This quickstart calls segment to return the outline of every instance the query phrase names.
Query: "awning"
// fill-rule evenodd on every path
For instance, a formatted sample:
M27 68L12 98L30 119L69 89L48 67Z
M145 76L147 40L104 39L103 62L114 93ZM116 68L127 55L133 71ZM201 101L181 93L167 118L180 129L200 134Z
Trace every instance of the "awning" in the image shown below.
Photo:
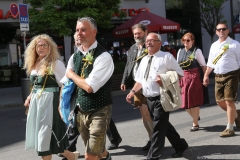
M142 11L137 15L125 22L121 25L117 27L117 28L113 30L113 35L116 37L131 37L133 36L131 27L136 24L139 23L146 25L149 32L159 32L160 34L174 32L180 30L180 25L177 23L162 17L152 13L146 11Z

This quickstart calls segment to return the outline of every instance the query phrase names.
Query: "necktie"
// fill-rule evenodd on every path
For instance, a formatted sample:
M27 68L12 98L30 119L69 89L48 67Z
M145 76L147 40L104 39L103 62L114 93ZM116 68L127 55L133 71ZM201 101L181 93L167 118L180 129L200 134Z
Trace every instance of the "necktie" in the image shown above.
M153 56L152 55L149 59L147 67L145 73L144 77L147 81L149 73L152 60Z

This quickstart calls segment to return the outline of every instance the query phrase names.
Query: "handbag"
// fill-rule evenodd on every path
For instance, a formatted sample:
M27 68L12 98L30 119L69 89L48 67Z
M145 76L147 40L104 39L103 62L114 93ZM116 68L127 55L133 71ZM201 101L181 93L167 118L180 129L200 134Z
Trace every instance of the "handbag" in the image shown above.
M62 89L62 93L60 101L60 110L63 120L67 126L71 123L69 122L73 122L74 118L74 110L76 106L76 104L75 106L77 94L75 94L77 89L75 88L77 88L75 84L72 80L67 80L63 85Z

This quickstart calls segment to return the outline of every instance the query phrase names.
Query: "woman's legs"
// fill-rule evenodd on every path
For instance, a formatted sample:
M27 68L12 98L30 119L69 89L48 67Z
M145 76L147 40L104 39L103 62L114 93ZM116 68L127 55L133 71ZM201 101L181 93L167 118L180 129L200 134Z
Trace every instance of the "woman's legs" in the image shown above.
M192 118L193 120L193 126L198 126L198 120L200 111L200 107L193 107L195 108L186 109L186 110Z
M52 159L52 155L47 155L49 156L42 156L42 160L51 160Z

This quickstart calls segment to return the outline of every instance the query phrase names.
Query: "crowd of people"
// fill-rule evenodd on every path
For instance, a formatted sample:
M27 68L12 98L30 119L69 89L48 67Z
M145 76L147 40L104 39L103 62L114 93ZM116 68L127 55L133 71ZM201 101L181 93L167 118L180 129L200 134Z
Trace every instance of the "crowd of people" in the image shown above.
M76 148L77 139L80 134L85 145L85 151L84 155L86 160L112 160L111 156L108 150L117 149L122 140L112 119L112 101L111 92L112 76L114 69L114 60L113 55L118 53L114 53L114 47L109 52L101 46L96 40L97 30L97 25L95 19L88 17L82 17L76 21L76 31L74 36L76 51L70 58L66 68L60 57L57 46L50 36L43 34L35 36L28 45L25 54L24 67L28 74L33 85L33 89L25 101L24 105L29 108L27 116L26 131L26 150L34 149L43 160L51 160L53 154L58 154L64 156L63 159L76 160L80 154ZM208 97L207 86L209 83L209 75L213 70L215 74L215 95L217 104L226 112L228 121L226 129L220 134L220 137L230 137L235 135L234 130L234 121L239 129L240 127L240 111L236 110L236 107L234 103L237 99L237 95L240 71L240 54L238 53L240 49L240 43L228 37L229 30L225 23L219 23L216 27L216 33L219 39L211 45L208 62L206 63L202 53L201 49L195 46L195 38L193 34L189 32L183 35L182 40L184 47L173 54L167 42L162 43L161 35L154 33L148 33L147 27L142 24L135 24L132 28L133 36L136 43L132 45L128 51L122 50L127 57L124 71L120 88L124 91L130 87L130 92L126 96L126 101L132 103L131 99L134 99L134 107L139 109L143 122L145 128L148 134L147 144L141 150L148 151L147 160L156 160L160 159L165 143L166 136L176 152L172 154L172 158L177 158L182 157L184 152L188 147L187 141L181 137L169 120L170 113L164 110L160 100L160 92L159 87L164 86L160 75L170 71L174 71L178 74L180 83L182 103L179 107L187 111L192 119L191 132L198 131L199 127L200 113L200 106L208 102ZM64 85L67 79L73 81L76 87L71 96L75 96L74 107L76 125L69 129L62 119L62 115L60 109L60 101ZM108 136L110 142L110 146L106 147L106 136ZM166 51L162 51L160 47L164 47Z

